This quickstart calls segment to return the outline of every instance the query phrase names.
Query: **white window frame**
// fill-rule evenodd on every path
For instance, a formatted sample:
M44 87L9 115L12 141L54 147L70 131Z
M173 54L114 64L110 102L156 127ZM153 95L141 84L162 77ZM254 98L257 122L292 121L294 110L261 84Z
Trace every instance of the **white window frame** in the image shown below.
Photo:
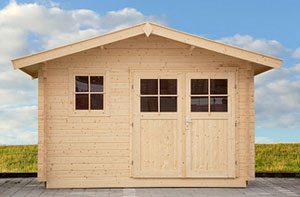
M110 74L109 70L101 69L90 68L82 69L78 69L70 68L69 71L69 115L72 116L109 116L110 114ZM75 98L77 93L76 92L76 79L75 81L76 76L103 76L103 110L91 110L90 107L86 110L76 110L76 105ZM92 92L88 92L85 94L92 94ZM89 97L89 107L90 105L90 95ZM95 93L96 94L99 92Z

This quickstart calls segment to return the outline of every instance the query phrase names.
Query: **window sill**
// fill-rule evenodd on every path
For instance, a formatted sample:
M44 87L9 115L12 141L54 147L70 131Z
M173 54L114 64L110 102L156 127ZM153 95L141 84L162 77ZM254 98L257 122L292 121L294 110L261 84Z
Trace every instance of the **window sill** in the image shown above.
M101 117L106 116L110 116L110 113L106 112L98 112L94 111L96 112L92 111L93 112L87 111L73 111L68 115L71 116L79 116L90 117L88 116L93 117L97 116Z

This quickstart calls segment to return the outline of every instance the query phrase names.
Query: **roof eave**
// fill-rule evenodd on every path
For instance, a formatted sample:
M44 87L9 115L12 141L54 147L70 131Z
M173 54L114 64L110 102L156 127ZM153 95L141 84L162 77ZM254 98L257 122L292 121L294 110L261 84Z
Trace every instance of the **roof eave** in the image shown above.
M15 69L19 69L30 66L34 65L54 59L66 56L75 53L83 51L115 42L125 39L144 34L147 36L153 34L190 45L226 55L268 67L271 69L274 68L280 68L282 61L281 59L243 49L222 43L204 38L194 35L179 31L155 24L151 23L144 23L116 31L92 38L78 42L41 52L33 54L12 60Z

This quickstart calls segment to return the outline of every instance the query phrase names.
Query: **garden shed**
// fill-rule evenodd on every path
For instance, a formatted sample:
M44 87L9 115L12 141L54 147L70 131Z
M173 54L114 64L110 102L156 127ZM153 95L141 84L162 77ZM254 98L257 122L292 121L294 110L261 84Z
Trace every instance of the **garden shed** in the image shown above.
M53 49L12 60L15 69L19 69L30 75L33 79L38 78L38 180L46 183L46 188L130 187L246 187L247 181L255 179L254 142L254 76L274 68L280 68L282 60L276 58L235 47L151 23L144 23L138 25Z

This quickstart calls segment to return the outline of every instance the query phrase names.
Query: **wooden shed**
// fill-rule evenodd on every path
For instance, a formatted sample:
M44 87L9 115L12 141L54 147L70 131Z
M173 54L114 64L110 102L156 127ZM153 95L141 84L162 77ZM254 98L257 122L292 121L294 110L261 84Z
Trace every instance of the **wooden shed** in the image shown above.
M254 142L254 76L274 68L280 68L282 60L178 31L151 23L145 23L75 43L12 60L15 69L20 69L34 78L38 78L38 180L45 182L47 188L127 187L246 187L247 181L255 179Z

